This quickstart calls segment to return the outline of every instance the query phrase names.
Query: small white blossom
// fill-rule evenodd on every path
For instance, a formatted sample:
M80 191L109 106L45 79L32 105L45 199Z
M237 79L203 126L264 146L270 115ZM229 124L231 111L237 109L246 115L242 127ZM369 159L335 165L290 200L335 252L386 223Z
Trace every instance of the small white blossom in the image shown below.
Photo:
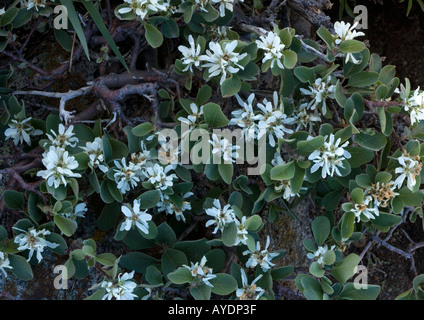
M344 21L338 22L338 21L334 23L335 36L334 34L335 42L337 45L341 44L343 41L348 40L352 40L357 37L366 35L362 32L359 32L353 29L357 28L356 27L358 23L359 22L355 22L351 27L350 23L345 23ZM356 60L353 55L352 53L347 53L345 59L345 63L347 63L350 59L354 64L358 64L361 62L357 60Z
M313 98L309 103L308 106L311 110L315 110L319 104L320 106L321 104L322 112L324 115L327 113L326 100L328 98L334 99L335 85L330 84L331 76L328 76L325 80L321 78L316 79L313 85L308 87L310 89L299 88L303 95L310 96Z
M168 195L164 195L163 197L163 201L159 202L157 206L158 210L158 212L163 212L165 210L166 214L170 215L174 214L177 221L181 221L186 222L186 220L184 216L184 212L192 209L190 202L184 200L188 198L194 194L191 192L186 192L182 197L183 200L180 209L174 202L171 201L169 196Z
M0 11L0 16L4 14L5 12L5 8L1 8Z
M4 133L6 139L12 139L15 145L21 144L25 141L30 147L31 143L31 139L30 136L42 135L42 130L34 129L30 123L32 118L30 117L23 120L15 119L11 120L11 123L8 124L9 128L6 129Z
M315 172L320 168L322 168L321 175L324 180L327 176L333 176L335 172L338 176L342 176L338 168L344 168L342 161L351 158L351 154L347 150L343 149L349 145L348 141L341 145L341 138L338 138L335 142L335 136L332 134L324 137L324 144L321 148L316 150L309 155L308 160L315 162L311 168L311 173Z
M190 36L188 38L190 47L188 47L181 45L177 49L182 53L183 57L181 60L184 65L186 65L186 67L181 71L185 72L189 70L192 74L193 72L193 65L199 69L201 61L199 60L200 56L201 48L199 44L195 45L194 39L192 35L188 35Z
M246 220L246 216L243 216L240 222L238 219L234 219L234 222L237 228L237 237L234 246L238 246L240 244L248 245L247 244L248 237L247 239L248 231L245 225Z
M173 187L173 181L177 178L176 174L168 174L174 167L173 165L169 165L165 167L161 166L161 165L156 163L152 166L146 168L143 172L147 179L156 189L161 191L165 190L169 187Z
M259 265L261 268L263 272L267 272L270 268L274 266L274 264L270 261L273 259L277 256L278 256L278 253L269 252L268 249L270 243L270 239L268 235L267 237L266 244L264 249L262 250L261 251L261 246L259 241L258 241L256 246L256 250L253 251L247 250L243 252L243 255L249 255L249 259L246 263L246 267L251 268L253 268Z
M424 120L424 93L423 91L419 92L419 87L412 93L414 94L410 97L406 97L404 92L400 94L402 98L403 97L404 106L404 110L408 112L410 116L411 125L413 125L417 122Z
M29 253L27 261L30 261L35 251L38 262L41 262L42 258L42 253L46 247L54 249L60 245L58 244L49 242L45 238L45 236L50 235L51 232L45 229L40 230L36 231L34 227L32 227L26 231L15 227L12 228L16 230L23 232L15 237L14 242L18 244L17 250L21 251L25 250L29 250Z
M152 216L146 212L148 210L140 211L140 202L134 199L132 208L126 205L121 205L121 210L125 217L124 221L121 225L120 230L123 231L123 230L128 231L135 226L141 231L146 234L150 233L149 232L149 228L148 221L152 221Z
M7 273L6 273L5 269L13 269L12 265L11 267L10 265L10 261L6 253L0 251L0 273L1 273L5 276L3 277L7 277Z
M59 147L50 146L47 152L43 153L43 157L42 162L46 169L38 172L37 175L45 179L48 185L57 188L63 183L66 187L67 183L66 178L78 178L82 176L78 173L71 171L77 169L79 165L75 158L75 157L69 155L68 151L66 151Z
M269 101L265 98L262 102L257 104L258 108L262 111L262 114L255 115L254 120L259 120L258 127L260 131L259 134L259 138L266 132L268 133L269 143L273 148L276 144L276 139L283 139L286 134L292 134L293 130L286 127L286 125L290 125L293 124L295 119L287 117L287 115L283 113L284 108L282 102L283 101L279 102L278 93L274 90L273 97L273 102Z
M257 48L264 50L264 56L262 60L262 64L270 60L271 62L271 68L273 68L276 62L280 69L285 69L282 63L283 53L285 46L281 41L279 35L272 31L269 31L266 36L260 36L260 40L256 40Z
M358 223L361 219L362 215L369 219L373 220L377 216L379 216L379 210L377 206L373 207L372 198L371 196L368 196L364 198L363 203L357 204L359 203L355 203L353 208L350 211L354 213L356 218L357 218Z
M86 142L86 146L84 147L80 147L84 152L88 154L90 161L88 165L92 168L94 169L98 167L98 168L104 172L108 170L104 163L103 143L101 138L98 137L97 136L93 142Z
M236 295L239 300L257 300L264 294L265 290L260 287L256 286L256 282L261 279L263 275L261 274L254 279L251 283L250 285L249 285L246 273L244 269L240 269L241 275L242 284L242 288L238 288L236 291Z
M33 8L37 9L35 10L38 11L40 7L41 8L44 8L46 4L46 1L44 0L21 0L21 3L28 8L26 9L29 10Z
M313 253L308 253L307 256L308 259L314 259L322 266L324 265L324 261L323 260L324 256L328 250L332 250L336 249L334 245L329 249L327 245L323 245L325 246L319 246L317 250Z
M191 131L197 124L203 114L203 106L198 107L196 103L191 103L190 106L191 114L190 114L186 117L179 117L178 120L179 121L189 126L189 131ZM181 135L184 137L188 132L185 132Z
M243 129L244 136L246 141L250 141L257 136L257 125L254 120L255 115L253 111L253 101L255 98L255 94L253 93L249 95L249 96L246 102L242 100L238 94L235 95L238 102L242 109L237 109L231 112L233 118L230 120L229 125L236 125Z
M113 297L117 300L133 300L138 296L132 293L137 286L137 284L132 280L134 275L134 270L130 273L123 273L125 274L120 273L116 282L114 281L105 280L99 285L103 288L105 288L106 293L101 300L111 300Z
M218 230L222 231L225 226L230 223L234 222L236 218L235 213L230 204L225 205L222 209L219 199L214 199L213 203L213 207L209 208L205 210L206 214L214 218L206 222L205 226L208 227L214 224L217 224L213 232L215 234Z
M128 7L124 7L118 10L119 13L122 14L128 13L132 11L136 13L136 15L140 17L141 19L145 19L145 18L150 12L155 13L159 11L167 11L167 8L156 0L124 0L128 5Z
M77 222L77 218L85 218L85 212L89 211L88 210L85 203L83 202L76 205L73 212L63 213L62 215L67 218L71 219L75 224L77 226L78 226Z
M205 265L207 261L206 257L204 256L203 256L200 262L201 263L197 262L195 264L191 261L191 266L185 265L182 266L184 267L191 271L192 276L196 279L198 279L202 282L211 287L215 287L209 281L217 277L213 273L213 269L208 267Z
M220 17L224 17L225 15L225 11L226 9L232 12L233 12L233 7L236 1L237 0L212 0L212 2L216 4L220 4L219 7ZM243 0L239 0L242 2L243 2Z
M312 133L315 124L321 122L321 119L320 114L316 108L314 112L310 112L307 108L308 104L304 103L305 104L301 104L295 112L294 119L296 126L295 130L296 132L302 130L308 130L309 133Z
M236 159L240 156L238 152L236 151L241 147L238 145L233 145L231 141L224 137L220 137L214 133L212 135L212 140L209 140L209 142L212 146L212 154L216 156L220 156L225 162L232 162L232 163L236 162Z
M220 85L224 82L227 77L227 73L233 74L237 73L241 69L245 68L239 64L240 60L247 56L247 53L240 54L234 51L237 45L237 40L235 40L230 42L218 43L211 41L209 44L209 49L211 50L206 50L206 54L199 57L200 61L207 61L202 67L208 68L209 77L213 77L221 75L220 81Z
M51 131L52 135L48 134L46 134L50 141L52 145L58 147L62 148L66 148L67 146L74 147L75 147L79 140L77 137L74 137L73 127L75 126L71 125L67 128L62 124L59 124L58 129L58 133L57 133L52 130Z
M121 193L124 194L130 190L131 188L135 188L140 181L140 177L139 176L141 172L141 168L137 165L130 161L127 166L125 157L123 157L120 162L114 159L114 163L117 168L113 170L115 171L114 176L115 181L117 184L117 188L120 189Z
M403 155L397 158L398 161L401 166L396 168L395 171L396 174L400 174L395 181L394 183L400 190L406 178L407 184L408 189L413 190L413 189L417 182L416 177L419 176L422 169L422 164L419 157L411 157L406 153L404 151Z

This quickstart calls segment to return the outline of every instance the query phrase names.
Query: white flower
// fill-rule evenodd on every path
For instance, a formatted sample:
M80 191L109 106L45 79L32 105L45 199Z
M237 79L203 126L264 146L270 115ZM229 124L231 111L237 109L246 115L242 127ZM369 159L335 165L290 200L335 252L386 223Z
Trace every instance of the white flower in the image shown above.
M319 168L323 168L322 169L321 175L324 180L327 176L333 176L335 172L339 176L343 175L339 172L339 168L344 168L342 161L351 158L351 154L346 150L344 148L348 146L350 142L346 141L343 145L340 145L341 141L341 138L338 138L335 142L335 136L332 134L329 135L324 137L324 144L321 148L316 150L309 155L308 160L315 162L311 168L311 173L316 172Z
M77 222L77 218L85 218L85 212L89 211L88 210L85 203L83 202L76 205L73 212L63 213L61 214L65 217L70 219L74 222L76 226L78 226Z
M261 274L254 279L251 283L250 285L249 285L246 273L245 273L244 269L240 269L241 275L242 284L242 288L238 288L236 291L236 295L239 300L257 300L264 294L265 290L261 288L256 285L256 282L261 279L263 275Z
M117 184L117 188L120 189L121 193L124 194L130 190L131 188L135 188L140 181L140 177L139 176L141 172L141 168L137 165L130 161L127 166L124 156L120 162L114 159L114 163L117 168L113 170L115 171L114 176L115 181Z
M128 7L124 7L118 10L119 13L122 14L128 13L132 11L136 13L136 15L140 17L142 19L144 19L149 12L150 11L154 13L158 12L159 11L167 11L167 9L164 5L160 4L159 4L157 0L123 0L129 5Z
M73 128L75 127L72 125L65 129L65 127L63 124L59 124L58 129L58 133L57 133L52 130L51 129L52 135L48 134L46 134L50 141L52 145L57 147L66 148L67 146L74 147L75 147L79 140L77 137L73 137L74 135Z
M123 230L128 231L135 226L141 231L146 234L150 233L149 232L149 228L148 221L152 221L152 216L146 212L148 210L140 211L140 202L134 199L132 208L126 205L121 205L121 211L126 217L124 221L121 225L120 230L123 231Z
M184 212L192 209L190 202L183 200L181 204L181 207L178 207L175 203L171 201L170 197L168 195L164 195L163 197L163 201L159 202L157 206L159 212L165 211L167 213L166 214L170 215L174 214L177 221L181 221L186 222L186 220L184 216ZM182 199L186 199L193 195L193 193L191 192L186 192L182 197Z
M213 3L218 4L218 3L220 4L219 8L220 16L223 17L225 16L225 11L226 9L232 12L233 12L233 6L236 1L237 0L212 0ZM243 0L239 0L242 2L243 2Z
M23 120L14 119L8 124L9 128L6 129L4 133L6 139L13 139L14 144L16 145L20 143L23 144L24 140L30 147L31 143L31 139L30 136L42 135L42 130L34 129L29 122L33 119L30 117Z
M5 276L3 277L7 277L7 273L6 273L5 269L13 269L12 265L11 267L10 265L10 261L7 256L7 254L1 251L0 252L0 273L1 273Z
M264 50L264 56L262 60L262 64L269 60L271 61L271 68L273 68L276 62L280 69L284 69L282 62L283 55L282 53L285 47L285 46L281 41L279 35L272 31L269 31L266 36L260 36L260 40L256 40L257 48Z
M179 117L178 120L179 121L189 126L189 131L191 131L197 124L199 120L203 114L203 106L198 107L196 103L191 103L190 106L191 114L189 114L186 118L184 117ZM183 132L182 136L184 136L189 132Z
M295 112L294 119L294 121L297 125L295 129L296 132L305 129L309 131L309 133L312 133L315 123L317 123L321 122L321 120L320 113L319 113L316 108L313 113L307 110L308 103L303 103L305 104L301 104Z
M375 219L376 216L379 216L379 210L377 206L373 207L371 207L372 200L372 196L368 196L364 198L363 203L359 204L355 203L353 208L350 211L354 213L356 218L357 218L358 223L361 219L361 215L364 215L366 218L371 219Z
M237 237L236 241L234 245L236 246L240 244L248 245L247 244L248 237L247 239L248 231L245 225L246 220L246 216L243 216L240 222L238 219L234 219L234 222L237 228Z
M213 269L208 267L205 265L207 261L206 257L204 256L203 256L200 262L196 262L194 265L191 261L191 266L185 265L182 266L184 267L191 271L192 276L196 279L198 279L207 285L211 287L213 287L213 286L209 281L212 279L216 278L216 275L213 275Z
M1 8L0 11L0 16L4 14L5 12L5 8Z
M181 60L184 65L186 65L186 66L182 71L186 71L190 70L191 74L193 71L192 67L193 65L198 68L200 67L200 62L199 58L200 56L201 48L199 44L195 44L192 34L191 36L190 34L188 38L190 47L188 47L181 45L177 49L182 53L183 57Z
M144 167L151 164L150 163L149 161L152 159L152 156L150 152L145 145L143 141L141 141L141 151L137 153L132 153L131 156L131 162L136 166L140 168L140 170Z
M245 140L249 141L255 138L257 134L257 125L254 121L253 102L255 98L255 94L253 93L249 95L249 96L246 102L242 100L238 94L235 95L238 102L242 109L237 109L231 112L233 118L230 120L229 125L236 125L243 129Z
M218 230L222 231L225 226L230 223L235 221L236 218L235 213L230 204L225 205L222 209L219 199L214 199L213 203L213 207L209 208L205 210L206 214L214 218L206 222L205 226L208 227L214 224L217 224L213 232L215 234Z
M357 28L356 27L358 23L359 22L355 22L351 27L350 23L346 23L343 21L339 22L335 22L334 25L335 35L333 36L335 39L335 43L338 45L342 43L343 41L348 40L352 40L357 37L359 36L363 36L366 35L362 32L359 32L353 29ZM345 63L347 63L350 59L354 64L358 64L361 62L354 58L353 54L349 53L346 54Z
M48 185L57 188L63 183L66 187L67 183L66 178L70 178L74 177L77 178L81 177L81 175L72 171L72 170L77 169L79 165L73 156L70 156L68 152L63 149L59 147L50 146L47 152L43 153L43 157L42 162L46 169L38 172L37 175L41 177L46 180Z
M323 246L319 246L315 253L308 253L307 256L308 259L316 259L316 260L322 267L324 264L324 263L323 259L325 254L328 250L333 250L334 250L335 246L336 245L331 246L331 248L329 249L327 245Z
M422 168L422 164L419 157L410 157L405 151L402 156L399 156L397 160L401 166L396 168L395 171L396 174L401 174L397 178L394 183L400 190L406 178L407 181L407 187L412 191L417 182L415 177L419 176Z
M201 11L208 12L207 8L206 10L207 5L211 2L208 0L195 0L196 5L197 4Z
M42 253L46 247L54 249L60 245L58 244L49 242L45 238L45 236L50 235L50 231L44 229L36 231L34 227L32 227L26 231L15 227L12 228L16 230L23 232L15 237L14 242L18 244L17 250L21 251L25 250L29 250L29 253L27 261L30 261L32 257L34 252L36 252L36 257L39 263L42 259Z
M322 113L325 115L327 112L326 103L326 99L329 98L334 99L335 86L330 84L331 76L328 76L326 80L319 78L315 80L314 84L307 89L303 88L300 88L301 93L312 97L312 99L308 105L311 110L315 110L317 106L321 104L322 108Z
M424 92L420 92L418 87L413 93L412 97L406 97L403 89L400 96L403 98L404 106L404 110L408 112L409 112L410 116L411 125L413 125L417 122L424 120Z
M261 250L260 242L258 241L256 246L256 250L253 251L247 250L243 252L243 255L250 255L248 260L246 263L246 267L251 268L253 268L259 265L262 269L263 272L267 272L270 268L274 266L274 264L270 261L277 256L278 256L278 253L273 253L268 251L269 243L270 245L270 239L268 235L267 237L266 244L264 250Z
M227 73L233 74L237 73L241 69L245 68L239 64L240 60L247 56L247 53L240 54L234 51L237 45L237 40L233 40L235 41L220 43L210 41L209 46L210 50L206 50L206 54L199 57L200 61L204 61L208 62L201 66L208 68L209 77L213 77L221 75L220 84L222 84L227 77Z
M254 120L259 120L258 127L260 131L259 134L259 138L266 132L268 133L269 143L273 148L276 144L274 137L278 140L284 138L286 134L292 134L293 130L286 127L286 125L290 125L293 124L295 119L286 117L288 116L283 113L284 108L283 107L282 100L279 104L278 92L274 91L273 96L273 102L269 101L265 98L262 102L257 104L258 108L262 111L262 114L258 114L254 116Z
M212 146L212 154L218 156L224 160L226 162L232 162L232 163L236 162L236 159L240 156L238 152L236 151L241 147L238 145L233 145L231 141L224 137L220 137L214 133L212 135L212 140L209 140L209 142Z
M84 150L84 152L88 154L90 161L88 165L92 168L94 169L98 167L98 168L104 172L106 172L107 168L104 164L103 143L101 138L98 137L97 136L93 142L86 142L86 146L84 147L79 147Z
M26 1L27 10L31 10L29 9L34 8L35 8L37 12L40 6L42 8L46 6L46 1L44 0L30 0ZM22 1L21 2L22 4Z
M106 293L101 300L111 300L113 297L117 300L134 300L134 298L138 296L132 293L137 286L137 284L132 280L134 275L134 270L130 273L123 273L125 274L120 273L118 276L118 281L116 282L105 280L100 284L101 288L105 288Z
M168 174L174 167L173 165L169 165L164 168L164 167L157 163L152 166L146 168L143 172L147 179L156 189L161 191L165 190L169 187L173 187L173 180L177 178L176 174Z
M378 182L374 184L373 184L368 188L364 191L366 196L370 196L373 198L375 207L387 207L390 203L391 199L399 195L399 193L394 191L396 188L395 182L394 181L390 181L386 183L384 183Z

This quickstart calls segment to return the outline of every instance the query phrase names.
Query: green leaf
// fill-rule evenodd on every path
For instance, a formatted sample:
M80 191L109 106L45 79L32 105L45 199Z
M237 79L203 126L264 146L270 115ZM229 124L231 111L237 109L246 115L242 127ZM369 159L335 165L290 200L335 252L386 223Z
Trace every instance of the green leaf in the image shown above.
M7 238L7 232L5 228L1 225L0 226L0 242L1 242Z
M374 151L378 151L382 149L386 144L386 139L384 135L375 131L371 131L370 133L365 133L363 132L353 136L353 141L359 145L367 149Z
M181 251L171 248L167 248L163 254L162 255L161 259L162 271L165 276L174 271L179 267L183 265L187 265L188 261L186 255Z
M371 285L367 284L365 288L355 288L355 284L353 283L346 283L343 288L339 296L338 297L339 299L348 300L376 300L381 291L381 287L377 285Z
M423 199L423 193L420 191L413 192L406 187L403 187L403 188L399 190L399 196L400 198L406 206L417 207L417 206L421 206L421 203Z
M380 211L379 216L374 217L376 218L370 221L376 226L384 229L389 228L397 224L402 221L402 217L397 215L395 215L388 213L381 212Z
M122 267L127 269L129 270L133 270L137 273L139 273L144 274L148 266L153 264L158 263L158 260L141 252L130 252L121 257L119 263Z
M212 94L212 88L208 85L203 85L199 90L197 94L196 100L196 104L199 106L203 105L208 102Z
M323 216L318 216L320 217L315 218L313 222L312 223L312 229L315 241L320 246L325 242L329 235L331 230L330 222L327 217Z
M350 254L346 257L339 263L335 265L331 273L339 282L343 284L355 274L355 270L360 261L360 257L353 253L351 254Z
M364 193L362 189L363 188L355 188L350 192L350 196L355 203L358 204L362 204L364 199Z
M145 277L147 282L151 285L161 285L163 284L162 279L162 274L160 270L155 266L153 265L151 265L147 267Z
M161 31L165 37L170 39L179 37L179 29L178 25L175 21L174 19L168 19L162 23L161 27Z
M212 292L219 295L227 295L233 292L237 289L237 283L236 279L232 276L228 274L222 273L218 273L215 278L211 279L210 282L213 286L211 289Z
M396 66L392 65L385 65L381 70L379 74L379 79L378 79L381 83L386 84L386 85L390 83L394 77L396 72Z
M190 270L184 267L181 267L179 268L173 272L169 273L167 277L172 283L177 284L191 283L193 281L193 277Z
M348 85L352 87L368 87L374 84L378 81L379 75L378 73L372 72L368 72L364 71L353 75L349 78Z
M211 292L211 287L205 284L201 284L201 285L194 287L193 287L190 289L190 293L196 301L197 300L210 300Z
M73 4L73 0L60 0L61 4L65 6L67 10L68 16L69 19L79 39L85 53L89 61L90 57L86 38L77 13Z
M319 37L325 42L328 47L331 47L334 43L334 38L332 34L325 28L324 27L320 27L316 32Z
M12 271L16 277L22 280L27 281L31 280L33 279L33 275L32 270L30 265L26 260L25 258L19 255L11 254L9 254L8 257L10 261L10 266L13 268Z
M246 219L244 226L245 226L247 230L255 232L262 226L262 220L260 216L255 214Z
M64 234L69 237L76 231L76 226L75 222L70 219L69 219L58 214L54 216L54 221L55 223L61 231Z
M284 57L283 62L284 67L288 69L292 69L296 66L297 60L297 55L294 51L290 50L284 50L282 53Z
M228 78L222 83L221 88L221 93L223 97L228 97L232 96L236 94L240 91L241 87L241 82L240 78L235 75L232 75L232 76Z
M54 34L56 39L61 46L64 50L70 52L72 48L72 39L66 31L62 29L58 29L54 28Z
M222 127L228 125L229 121L222 111L220 106L214 103L209 103L203 106L203 108L204 118L207 124L208 124L214 128L217 128Z
M342 238L347 239L352 235L354 231L355 221L355 214L352 212L346 212L343 216L341 220L341 234Z
M297 146L296 151L299 155L303 155L305 156L320 148L324 145L324 137L320 135L316 137L309 140L302 140L297 143Z
M279 181L292 179L294 177L295 173L295 165L294 161L291 161L291 162L279 165L272 168L270 172L270 178L273 180L277 180Z
M145 122L138 125L131 130L134 135L138 137L142 137L152 132L153 128L152 124L148 122Z
M112 228L116 225L119 216L121 212L121 207L119 203L115 201L113 201L113 202L104 206L98 219L97 220L97 226L98 226L100 230L106 231Z
M294 69L294 73L297 78L303 83L307 83L312 84L315 82L315 74L314 69L303 66L299 66Z
M0 26L5 26L12 22L13 20L17 15L19 11L19 9L15 7L11 7L1 16L0 21Z
M149 209L155 207L160 201L160 191L156 190L150 190L141 194L138 198L139 201L140 199L140 208L144 210L145 209Z
M286 266L282 267L276 267L271 270L271 275L273 280L276 281L281 280L287 277L293 273L294 271L294 267L292 266Z
M325 270L321 267L319 263L315 261L315 262L312 263L309 268L309 272L316 277L320 278L325 275Z
M22 193L14 190L5 190L3 193L3 198L4 202L8 208L17 210L22 209L23 209L25 202L25 201L24 197Z
M222 163L218 164L218 170L220 175L226 184L231 184L233 175L234 173L234 167L232 163Z
M366 48L364 43L360 41L356 40L344 40L339 46L340 49L342 53L354 53L363 51Z
M234 224L236 223L231 223L227 225L226 225L223 230L222 233L222 238L224 245L228 246L229 247L233 246L236 242L237 238L237 226Z
M165 222L164 222L158 226L158 234L155 240L156 243L170 247L172 247L175 243L177 239L174 230Z
M163 42L163 38L162 34L157 28L150 24L146 23L145 26L145 37L150 46L154 48L157 48L161 46Z

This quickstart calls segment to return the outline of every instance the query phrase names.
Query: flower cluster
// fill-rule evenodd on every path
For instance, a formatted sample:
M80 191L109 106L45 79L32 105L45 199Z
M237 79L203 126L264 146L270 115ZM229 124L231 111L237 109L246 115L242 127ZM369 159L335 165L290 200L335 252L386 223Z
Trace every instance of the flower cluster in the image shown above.
M335 36L334 34L335 44L340 45L343 41L348 40L352 40L357 37L366 35L362 32L359 32L354 29L358 26L358 22L355 22L351 27L351 24L343 21L338 21L334 23ZM345 59L345 63L346 63L351 60L354 64L358 64L361 62L356 59L352 53L347 53Z
M31 147L31 136L42 135L42 130L34 129L30 122L32 118L30 117L22 120L20 119L12 119L9 124L9 128L6 129L4 133L6 139L12 139L15 145L21 144L25 141Z
M149 227L148 222L152 220L152 216L145 211L140 210L140 202L134 199L132 208L127 205L122 205L121 210L125 217L124 221L121 225L120 230L123 231L123 230L128 231L135 226L143 233L148 234L149 232Z
M251 251L250 249L244 251L242 255L250 255L246 263L246 267L250 268L254 268L259 265L264 273L271 269L274 265L271 261L279 254L275 252L268 252L268 248L270 244L270 239L268 235L267 237L265 247L262 251L260 241L257 242L255 250Z
M4 275L2 276L7 277L7 273L6 273L5 269L12 269L14 268L10 265L10 261L6 253L0 251L0 272Z
M13 229L22 232L15 237L14 241L18 246L17 250L23 251L25 250L29 250L28 258L27 261L30 261L35 251L38 262L41 262L42 258L42 253L46 247L54 249L59 246L59 244L50 242L44 238L52 233L45 229L37 230L33 227L32 227L26 231L16 227Z
M395 173L400 175L396 179L394 183L400 190L405 180L407 181L407 187L412 191L415 186L417 181L416 177L419 176L422 169L422 163L418 156L414 157L409 156L405 151L402 155L397 158L398 163L402 166L395 168Z
M114 298L117 300L133 300L138 296L132 292L138 285L132 280L134 275L134 270L130 273L126 273L122 274L122 273L118 275L117 280L105 280L100 283L100 287L105 289L105 294L101 300L111 300Z
M404 105L404 110L409 113L410 117L411 125L413 125L418 122L424 120L424 92L419 90L419 86L413 93L414 94L410 97L402 96Z
M283 102L279 100L278 93L274 90L272 102L267 99L263 99L261 103L257 103L256 105L259 110L255 114L253 111L253 101L256 97L252 93L248 98L246 102L243 102L240 97L236 98L243 109L238 109L232 112L233 117L230 121L230 124L237 125L242 128L247 140L254 138L260 139L262 137L266 134L269 140L270 146L275 147L276 143L276 139L283 139L286 135L294 132L293 130L287 127L287 126L295 123L295 119L287 116L284 112Z
M308 159L314 162L313 166L311 168L311 173L315 172L321 168L321 175L324 180L328 176L332 177L335 173L339 176L343 175L342 174L339 169L344 168L343 161L351 158L351 154L346 150L344 148L348 146L349 142L347 141L341 145L341 137L336 140L333 134L328 135L330 136L325 136L324 139L325 140L324 144L321 148L316 150L309 155Z
M142 20L146 18L149 14L153 14L157 13L161 11L167 11L167 7L161 1L155 0L123 0L128 5L119 9L118 12L121 14L125 14L133 12Z
M307 89L301 87L300 90L303 95L310 96L312 99L306 107L306 109L315 110L319 106L321 109L324 116L327 112L327 107L326 100L327 98L334 99L335 85L331 84L331 76L328 76L326 79L318 78L315 80L314 84Z
M262 35L260 37L256 42L258 49L264 50L264 56L261 63L265 63L268 61L272 62L270 65L272 69L276 63L280 69L285 69L282 63L283 53L285 46L282 42L281 44L281 39L277 33L269 31L266 36Z
M213 269L206 266L207 258L203 256L200 262L201 263L198 262L194 263L192 261L190 266L186 265L183 265L183 267L186 268L191 271L191 275L196 279L211 287L215 287L209 281L217 277L213 273Z
M368 219L375 219L376 216L379 216L379 211L378 206L375 205L371 196L366 196L361 204L355 203L353 208L351 210L354 214L357 219L358 223L360 221L362 216L364 216Z
M239 300L258 300L265 292L265 290L260 287L256 285L257 284L255 283L261 279L263 275L261 274L257 276L249 285L246 273L243 269L240 269L241 273L242 285L242 287L237 289L236 291L236 295Z
M315 259L319 265L320 264L322 267L325 263L324 262L324 257L326 253L330 250L334 250L335 249L335 245L331 246L331 248L328 248L328 245L323 245L325 246L319 246L317 250L315 252L311 253L311 252L307 254L307 258L310 259Z

